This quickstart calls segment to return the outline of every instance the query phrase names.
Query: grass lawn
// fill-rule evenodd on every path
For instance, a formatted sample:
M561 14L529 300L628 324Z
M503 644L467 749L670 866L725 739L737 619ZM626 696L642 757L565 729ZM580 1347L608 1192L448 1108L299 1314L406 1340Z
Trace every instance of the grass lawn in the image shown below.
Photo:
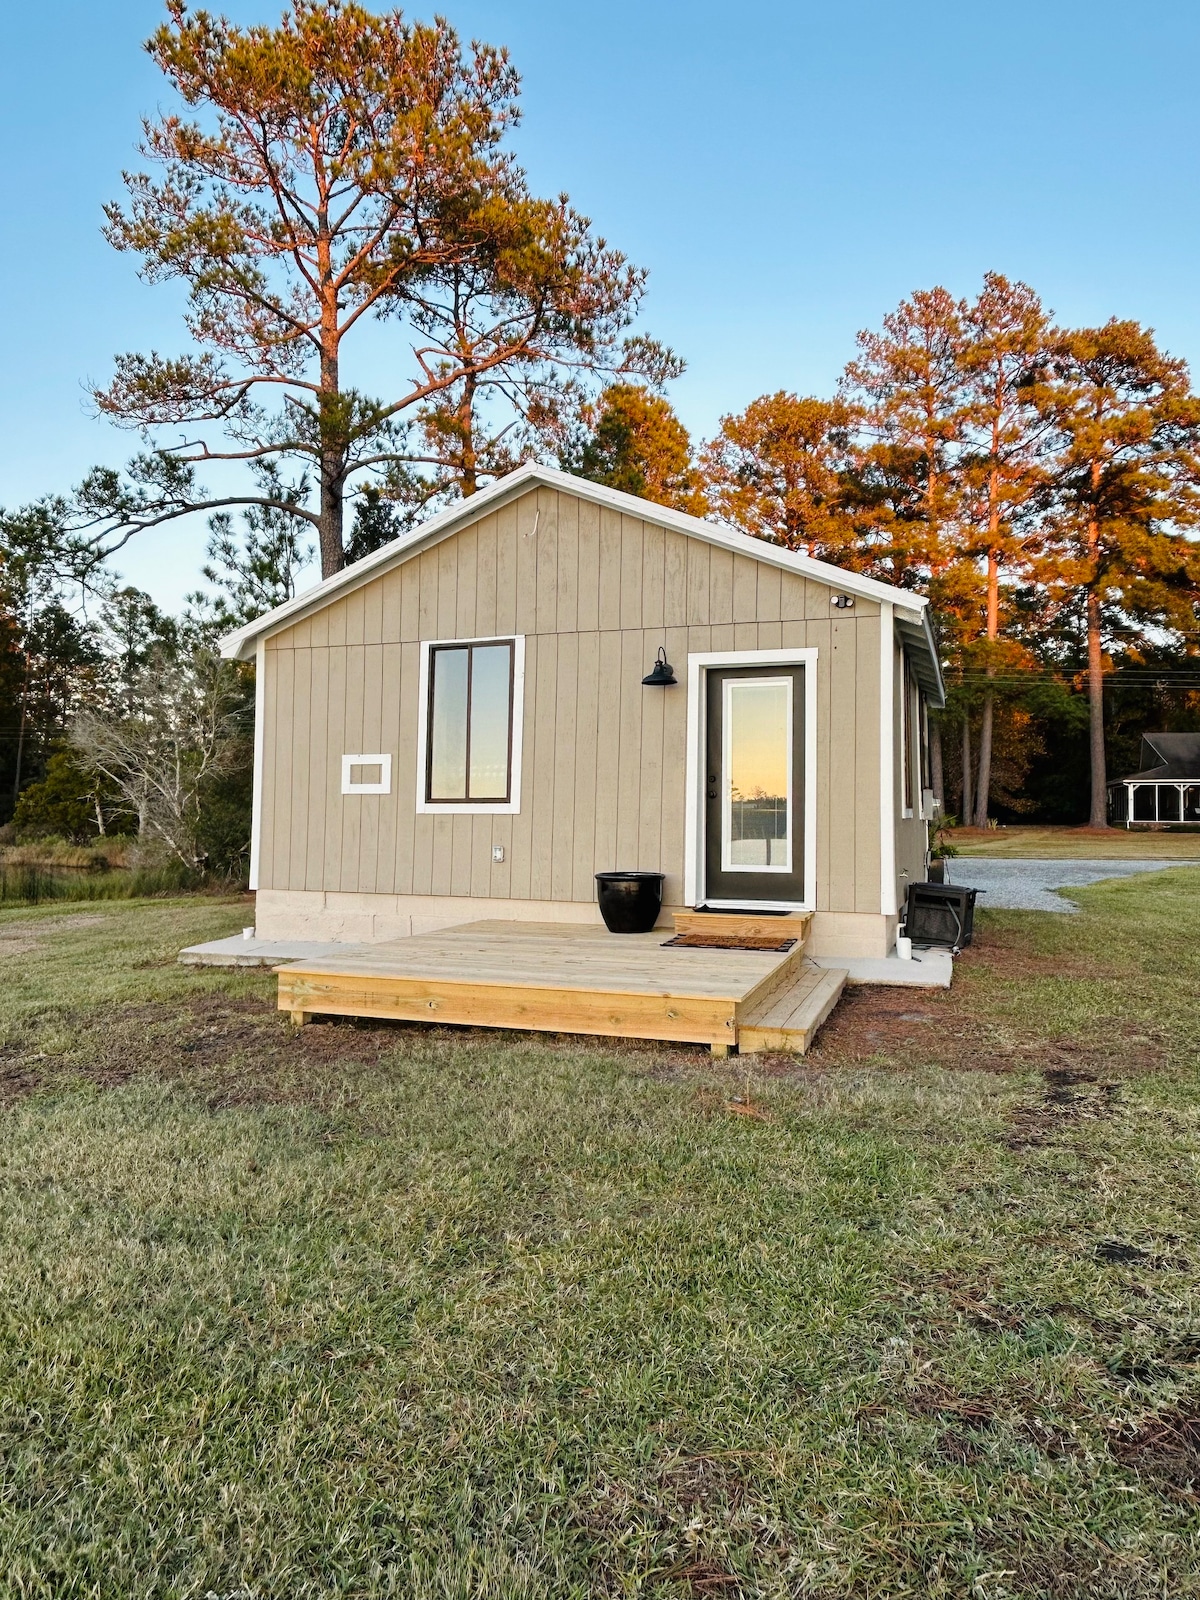
M1082 828L1014 826L995 829L958 828L949 832L946 838L965 856L1036 859L1124 859L1185 860L1200 859L1200 829L1172 833L1118 828L1094 831Z
M407 1600L561 1600L565 1597L1175 1597L1200 1595L1200 1113L1200 902L1193 875L1180 871L1078 890L1082 916L988 913L951 991L854 991L808 1058L716 1063L697 1049L322 1021L291 1035L274 1011L268 975L179 968L178 947L240 928L246 905L198 900L5 910L0 924L0 1595L28 1600L400 1598ZM759 1116L729 1109L748 1093Z

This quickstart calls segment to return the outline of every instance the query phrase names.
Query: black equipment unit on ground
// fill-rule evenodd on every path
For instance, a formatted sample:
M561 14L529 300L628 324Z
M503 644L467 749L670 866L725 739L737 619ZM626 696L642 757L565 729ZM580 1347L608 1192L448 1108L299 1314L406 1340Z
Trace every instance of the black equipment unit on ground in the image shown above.
M905 933L915 944L944 946L957 950L971 943L973 935L973 919L977 888L930 882L915 882L908 885L906 905Z

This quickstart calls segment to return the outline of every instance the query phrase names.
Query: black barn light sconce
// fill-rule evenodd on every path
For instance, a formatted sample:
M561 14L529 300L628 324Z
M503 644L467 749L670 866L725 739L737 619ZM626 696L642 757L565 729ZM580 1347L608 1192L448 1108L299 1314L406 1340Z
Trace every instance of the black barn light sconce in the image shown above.
M660 646L657 653L657 657L650 673L643 678L642 682L643 686L664 687L675 685L677 681L673 669L666 658L665 648Z

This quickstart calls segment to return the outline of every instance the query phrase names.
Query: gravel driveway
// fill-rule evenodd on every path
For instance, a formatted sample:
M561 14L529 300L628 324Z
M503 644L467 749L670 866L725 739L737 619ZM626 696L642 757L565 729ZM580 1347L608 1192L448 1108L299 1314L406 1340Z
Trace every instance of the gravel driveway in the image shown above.
M947 877L953 883L986 891L979 904L988 909L1020 909L1072 914L1080 909L1074 902L1052 891L1141 873L1159 871L1178 866L1200 867L1198 861L1070 860L1029 860L976 857L958 857L947 861Z

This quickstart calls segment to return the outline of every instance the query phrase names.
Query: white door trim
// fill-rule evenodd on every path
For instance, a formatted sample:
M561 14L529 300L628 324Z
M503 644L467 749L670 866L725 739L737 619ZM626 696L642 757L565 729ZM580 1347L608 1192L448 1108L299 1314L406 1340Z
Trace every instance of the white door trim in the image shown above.
M705 744L707 721L707 671L711 668L790 665L804 667L805 731L804 874L805 902L753 901L772 908L809 911L815 909L817 849L816 844L817 814L817 673L818 651L815 647L689 653L687 660L687 724L684 889L684 905L722 904L704 899L705 815L705 785L701 781L706 759Z

